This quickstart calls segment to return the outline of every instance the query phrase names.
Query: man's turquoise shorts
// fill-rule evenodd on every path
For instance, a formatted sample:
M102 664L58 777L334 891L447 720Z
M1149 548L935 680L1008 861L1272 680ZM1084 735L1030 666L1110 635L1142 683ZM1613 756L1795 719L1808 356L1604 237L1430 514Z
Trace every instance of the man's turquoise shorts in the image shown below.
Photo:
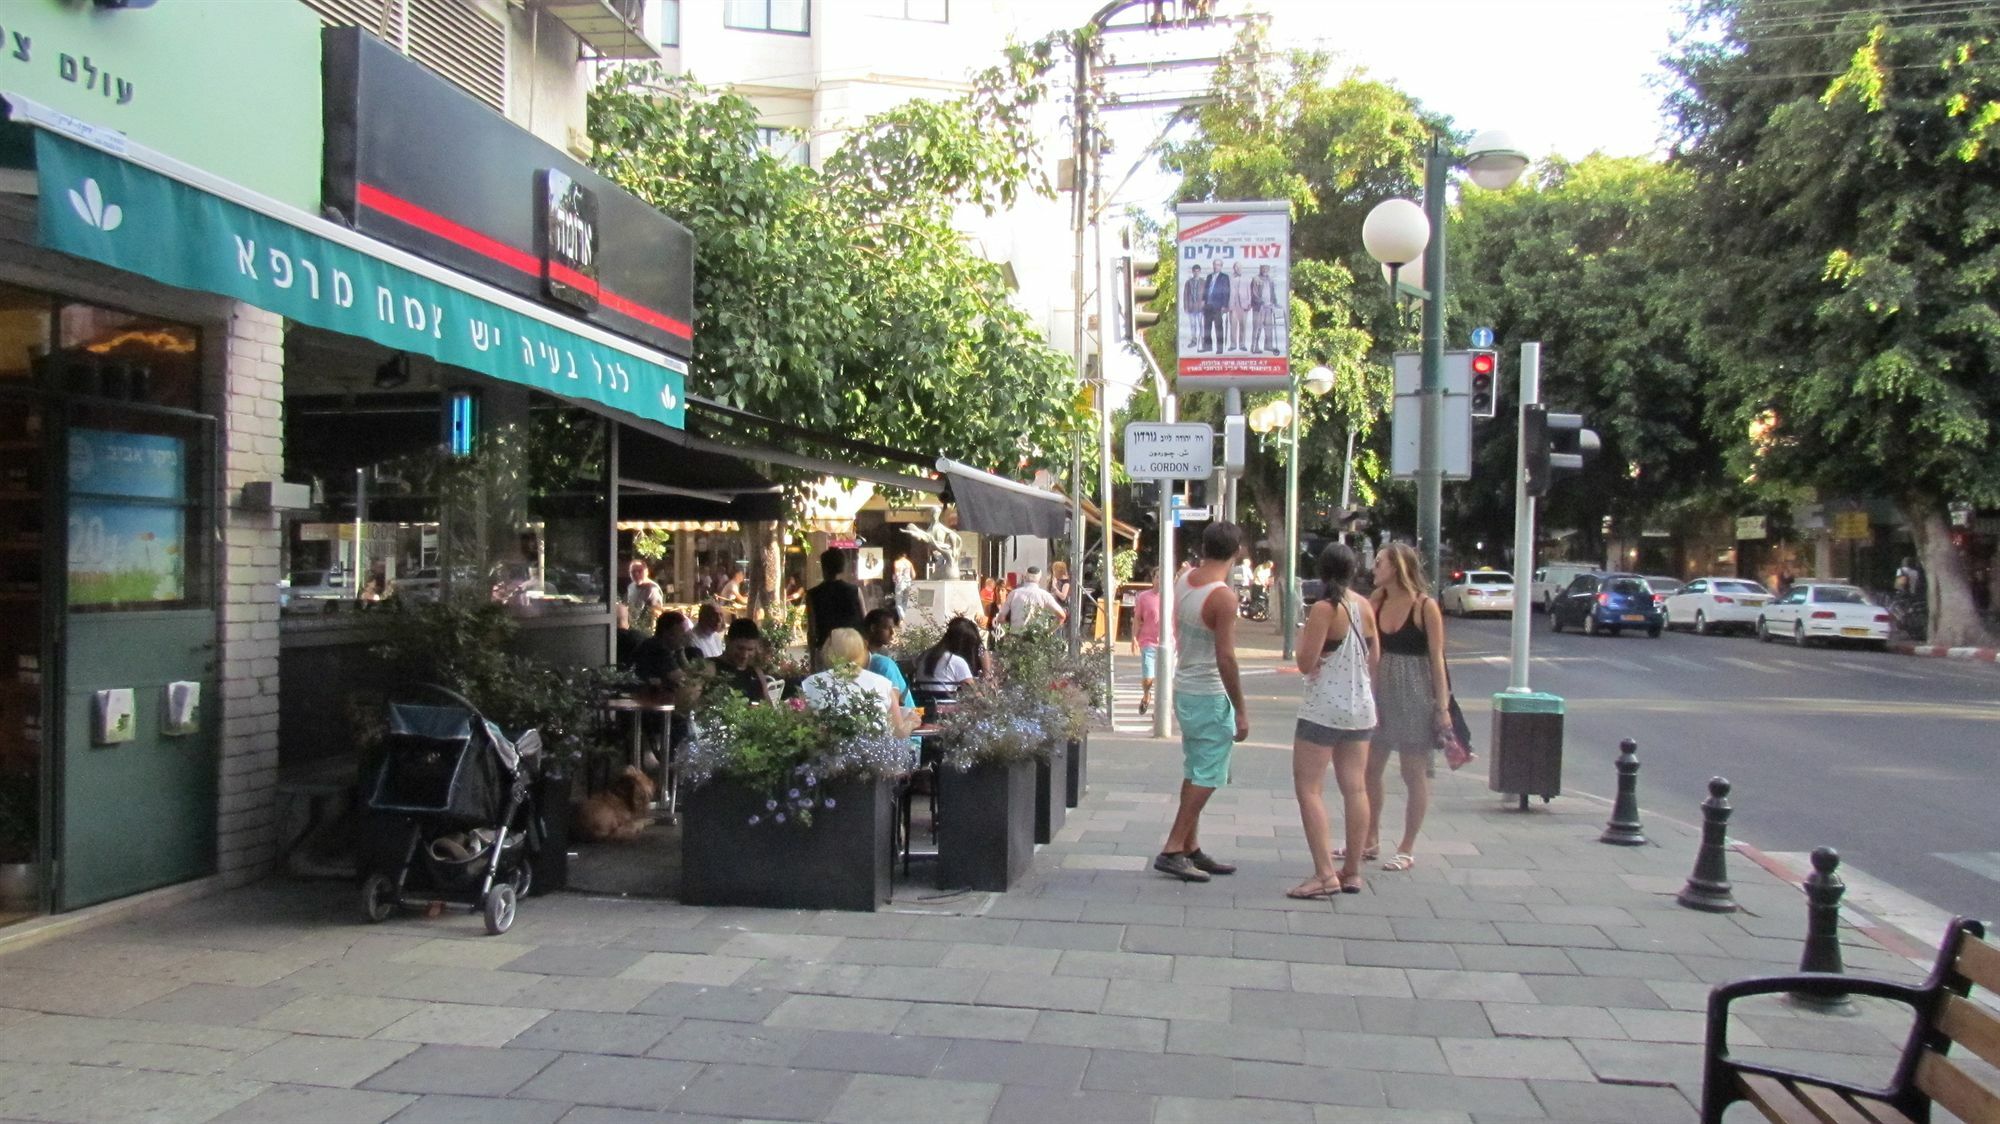
M1228 694L1196 694L1180 693L1175 696L1175 713L1181 727L1184 757L1184 775L1189 782L1202 787L1219 788L1228 782L1230 757L1234 743L1236 715Z

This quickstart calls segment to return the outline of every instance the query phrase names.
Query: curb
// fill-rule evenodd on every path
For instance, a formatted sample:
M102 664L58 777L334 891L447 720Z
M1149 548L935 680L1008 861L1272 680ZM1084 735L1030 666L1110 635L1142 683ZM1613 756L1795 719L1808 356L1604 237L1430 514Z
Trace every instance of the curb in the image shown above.
M1936 645L1923 645L1904 642L1890 644L1890 651L1912 656L2000 663L2000 649L1971 647L1947 647Z

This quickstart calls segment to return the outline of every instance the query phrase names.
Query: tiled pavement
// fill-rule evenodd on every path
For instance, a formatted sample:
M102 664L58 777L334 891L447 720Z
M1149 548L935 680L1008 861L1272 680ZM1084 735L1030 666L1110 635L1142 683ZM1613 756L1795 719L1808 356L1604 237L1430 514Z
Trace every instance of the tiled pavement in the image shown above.
M1410 873L1372 873L1368 892L1327 902L1291 903L1281 892L1306 872L1282 732L1283 678L1254 679L1260 727L1206 821L1203 846L1244 868L1209 885L1181 886L1145 870L1168 819L1177 750L1142 738L1094 738L1091 792L1025 884L1009 894L941 896L919 884L877 915L685 908L671 903L560 895L527 901L512 933L490 939L467 914L357 925L345 886L274 882L0 954L0 1119L83 1121L558 1121L771 1120L975 1122L1438 1122L1537 1120L1669 1122L1693 1119L1705 993L1710 983L1795 965L1804 922L1800 893L1741 858L1732 863L1742 914L1695 914L1672 903L1695 853L1688 829L1649 819L1655 846L1625 850L1596 843L1605 808L1567 797L1524 816L1484 790L1484 774L1442 777L1421 863ZM1733 1039L1828 1070L1883 1070L1899 1024L1884 1010L1849 1019L1807 1015L1775 1002L1744 1008ZM1914 965L1847 933L1849 967L1912 976Z

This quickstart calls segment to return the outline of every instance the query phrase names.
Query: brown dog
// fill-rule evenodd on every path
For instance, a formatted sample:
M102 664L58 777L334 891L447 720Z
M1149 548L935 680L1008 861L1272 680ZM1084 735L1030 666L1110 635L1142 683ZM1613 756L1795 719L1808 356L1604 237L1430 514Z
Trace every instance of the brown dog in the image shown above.
M581 802L574 811L573 824L580 839L593 842L628 841L636 839L651 822L649 807L656 790L654 782L637 766L628 766L601 791Z

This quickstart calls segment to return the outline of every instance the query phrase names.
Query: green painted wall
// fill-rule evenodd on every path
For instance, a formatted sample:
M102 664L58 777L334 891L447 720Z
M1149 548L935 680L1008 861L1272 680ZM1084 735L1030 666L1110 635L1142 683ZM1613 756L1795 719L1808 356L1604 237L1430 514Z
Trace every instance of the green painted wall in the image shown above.
M317 214L322 160L320 24L316 16L295 0L165 0L148 9L100 9L87 0L7 0L0 4L0 91L14 92L247 187Z

